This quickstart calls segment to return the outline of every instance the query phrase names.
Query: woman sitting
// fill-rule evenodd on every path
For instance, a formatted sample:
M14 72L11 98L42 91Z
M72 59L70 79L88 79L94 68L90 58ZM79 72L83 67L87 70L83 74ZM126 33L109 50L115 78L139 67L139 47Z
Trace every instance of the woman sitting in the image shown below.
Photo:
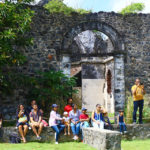
M92 120L92 124L94 128L97 128L104 129L104 123L103 116L102 111L103 113L103 107L99 104L97 104L96 107L96 111L93 111L92 114L91 118Z
M71 127L74 137L73 138L74 140L78 140L79 138L80 125L80 121L79 118L81 114L81 112L77 109L77 105L75 104L73 104L73 109L74 110L70 111L69 116L71 120Z
M28 120L27 116L28 116L25 110L23 105L22 104L18 106L17 114L17 118L18 122L17 120L17 126L19 130L19 132L21 136L24 143L26 143L26 138L25 137L28 130L29 124L28 125Z
M58 105L57 104L53 104L52 107L53 109L50 113L49 124L51 127L55 132L55 144L58 144L58 139L61 132L62 131L63 131L65 127L66 126L60 123L58 125L58 122L56 121L60 120L64 120L62 118L57 115Z

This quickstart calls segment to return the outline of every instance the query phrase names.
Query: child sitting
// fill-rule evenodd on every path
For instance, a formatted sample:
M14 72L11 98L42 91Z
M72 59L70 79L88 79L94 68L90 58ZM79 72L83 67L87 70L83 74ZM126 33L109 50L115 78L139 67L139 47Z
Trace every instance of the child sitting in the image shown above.
M108 114L106 110L104 110L103 113L104 125L104 129L112 130L113 129L109 119L108 116Z
M118 124L119 125L121 134L128 132L127 131L125 123L124 115L124 111L122 110L120 110L119 113L117 120Z
M65 127L64 132L65 132L64 135L67 135L67 127L68 129L68 135L70 135L70 119L68 115L68 112L64 112L63 115L64 116L63 119Z
M88 115L86 114L87 110L86 108L82 108L82 113L79 117L81 124L80 123L81 132L83 128L85 128L89 127L89 121L90 119ZM83 131L82 133L82 140L83 138Z

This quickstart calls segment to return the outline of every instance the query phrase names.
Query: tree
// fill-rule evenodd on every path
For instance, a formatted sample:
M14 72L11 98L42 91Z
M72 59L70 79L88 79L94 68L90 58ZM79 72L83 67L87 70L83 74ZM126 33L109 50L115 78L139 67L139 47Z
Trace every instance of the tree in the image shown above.
M64 106L66 103L67 102L63 102L64 97L65 99L72 96L72 93L76 93L78 91L71 88L74 87L76 84L76 78L72 77L71 78L66 75L61 71L51 71L53 70L46 72L38 72L37 75L39 75L35 78L36 77L28 78L26 82L27 83L29 83L28 87L28 93L27 100L36 99L43 109L47 112L49 112L50 106L50 104L57 103L59 104L61 109L60 110L64 111ZM30 104L30 101L29 102Z
M137 13L142 11L145 7L146 6L142 3L131 3L131 5L129 5L124 8L119 12L124 15L132 13Z
M33 0L18 0L16 3L6 0L2 3L0 3L0 93L7 91L9 91L9 89L12 85L11 82L12 78L12 73L10 68L13 66L19 66L25 62L26 58L22 54L16 47L23 46L30 44L31 44L31 38L26 37L25 32L29 31L30 27L31 19L33 15L33 11L26 5L24 4L28 4Z
M73 13L77 13L82 14L90 13L91 11L90 9L89 11L82 9L75 9L71 7L68 7L65 3L64 5L63 0L51 0L50 2L49 0L49 4L48 2L44 7L51 13L61 13L66 15L69 16Z

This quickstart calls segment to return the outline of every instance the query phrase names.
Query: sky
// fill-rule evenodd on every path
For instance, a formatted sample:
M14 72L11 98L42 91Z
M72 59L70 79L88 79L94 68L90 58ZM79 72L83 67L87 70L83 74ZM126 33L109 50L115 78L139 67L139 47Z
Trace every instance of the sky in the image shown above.
M141 2L145 4L145 9L141 12L144 13L150 13L150 0L64 0L64 3L74 8L93 9L91 10L94 12L104 11L108 12L113 11L117 12L121 10L123 8L132 3L139 2L139 3Z

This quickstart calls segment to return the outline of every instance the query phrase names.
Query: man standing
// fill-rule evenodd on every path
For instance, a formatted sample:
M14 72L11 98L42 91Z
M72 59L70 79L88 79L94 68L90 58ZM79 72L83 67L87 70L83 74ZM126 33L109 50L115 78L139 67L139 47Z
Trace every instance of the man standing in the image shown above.
M41 139L40 135L43 128L42 117L42 113L41 113L39 109L38 111L38 107L37 104L34 104L33 107L32 112L31 110L30 116L31 126L33 131L37 137L38 141L39 140ZM38 128L38 132L37 129L36 128Z
M142 121L142 116L144 101L143 97L145 93L144 86L144 85L140 83L140 79L136 79L135 84L136 85L132 86L132 93L134 101L134 105L133 118L133 123L136 124L136 116L137 110L139 107L139 124L140 124L144 123Z

